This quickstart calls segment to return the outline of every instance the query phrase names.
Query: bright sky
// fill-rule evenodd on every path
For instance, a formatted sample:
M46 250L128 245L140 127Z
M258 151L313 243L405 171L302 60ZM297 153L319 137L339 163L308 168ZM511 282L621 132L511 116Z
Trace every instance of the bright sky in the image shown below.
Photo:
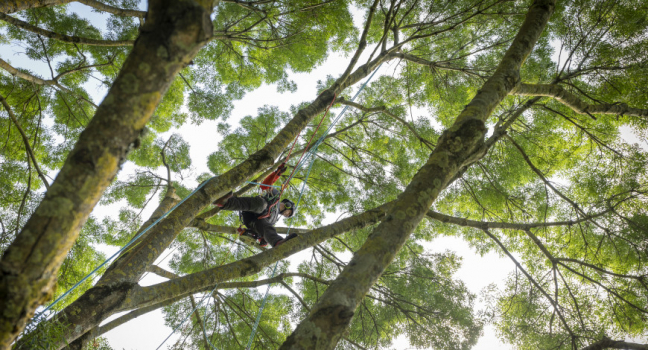
M248 94L241 100L234 103L235 107L228 122L234 129L241 117L257 114L257 109L265 104L278 106L281 111L289 111L290 106L316 98L316 84L318 80L325 80L327 75L339 76L347 66L348 58L332 55L325 63L306 74L290 74L290 78L297 83L298 89L295 93L278 93L275 86L264 86ZM463 264L456 277L464 281L472 292L479 295L480 291L488 285L494 283L501 286L505 277L515 268L510 261L492 253L480 257L459 238L438 238L425 246L427 250L435 252L452 251L463 257ZM141 350L156 349L171 332L170 328L164 325L162 312L159 310L142 316L105 334L114 349L136 349ZM190 152L193 164L193 175L209 172L206 164L208 155L217 149L220 138L215 121L206 121L199 125L186 125L173 133L179 133L191 146ZM49 70L43 62L30 62L22 55L23 49L19 47L3 45L0 49L2 58L9 61L15 66L27 68L44 77L49 77ZM479 350L512 348L497 341L492 327L486 327L482 338L474 349ZM83 17L92 19L93 24L100 27L107 17L90 11L88 7L77 3L70 3L69 9L78 13ZM120 207L126 203L118 203L110 206L98 206L92 214L98 217L116 216ZM107 90L91 80L87 86L95 102L99 104ZM309 250L291 258L291 270L296 271L298 263L311 255ZM149 273L140 283L147 286L165 280ZM126 164L118 176L124 178L134 171L132 164ZM378 74L392 74L395 68L393 64L389 66L383 66ZM157 205L151 202L142 215L146 219ZM398 349L408 349L406 340L402 339L396 344ZM195 181L188 179L182 183L190 188L198 185ZM421 110L414 110L416 116L426 116L428 112ZM174 343L178 337L173 335L163 348ZM111 254L118 249L104 247L107 254ZM480 301L477 306L480 310L484 305ZM362 13L355 19L362 21ZM162 266L166 266L166 261L158 262ZM273 288L273 292L281 292L279 288ZM330 221L336 220L337 216L331 216ZM371 53L371 47L364 52ZM168 256L166 251L161 257Z

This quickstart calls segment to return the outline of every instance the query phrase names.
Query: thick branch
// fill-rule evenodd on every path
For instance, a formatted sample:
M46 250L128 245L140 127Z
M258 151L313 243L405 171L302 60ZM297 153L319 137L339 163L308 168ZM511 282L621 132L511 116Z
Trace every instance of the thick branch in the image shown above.
M17 0L3 0L0 4L0 12L5 13L12 13L25 10L32 8L46 7L65 4L75 1L105 12L111 13L120 16L127 16L143 18L146 16L146 12L142 11L117 8L100 2L95 0Z
M11 74L20 78L28 81L38 85L54 86L58 83L54 80L45 80L41 78L23 72L17 69L10 65L4 60L0 59L0 68L2 68Z
M631 108L626 103L598 104L588 104L584 102L576 95L566 90L561 85L547 84L519 84L511 93L516 95L537 96L545 96L554 98L568 107L578 114L605 114L624 115L644 118L648 118L648 109Z
M216 233L234 234L238 234L236 227L224 226L210 224L200 220L195 220L189 225L191 226L207 232ZM297 228L279 227L275 227L277 233L283 234L287 234L288 232L300 234L307 233L311 230Z
M116 41L85 38L74 36L70 36L49 31L35 26L27 22L12 17L0 12L0 19L6 22L14 25L18 27L46 37L52 39L69 43L93 46L111 47L118 46L131 46L134 44L134 40L122 40Z
M4 69L11 74L20 78L28 81L38 85L52 86L71 94L97 108L97 106L90 100L82 96L78 95L62 85L57 81L58 78L66 74L72 72L70 71L64 72L60 74L52 80L46 80L21 71L15 68L10 65L4 60L0 59L0 68ZM79 70L77 69L73 69L72 71Z

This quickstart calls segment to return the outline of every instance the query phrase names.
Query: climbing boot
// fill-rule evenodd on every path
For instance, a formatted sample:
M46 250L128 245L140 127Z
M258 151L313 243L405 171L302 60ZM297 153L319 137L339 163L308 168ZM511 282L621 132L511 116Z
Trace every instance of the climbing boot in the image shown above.
M222 208L226 204L229 199L233 197L233 193L234 192L230 191L222 197L213 202L213 204L217 206Z
M274 247L276 247L298 236L296 233L292 233L283 239L275 243Z
M267 240L266 242L264 238L259 238L259 246L262 247L266 247L268 245Z
M257 240L257 236L252 232L251 232L246 229L237 229L238 233L239 231L239 236L242 237L250 238L253 240Z

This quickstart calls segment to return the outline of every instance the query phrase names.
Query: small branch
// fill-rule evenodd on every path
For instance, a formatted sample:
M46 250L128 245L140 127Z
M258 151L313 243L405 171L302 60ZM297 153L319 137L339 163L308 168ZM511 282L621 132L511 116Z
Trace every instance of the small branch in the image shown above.
M63 72L59 74L52 79L55 81L57 81L62 77L69 74L86 69L93 68L111 66L113 65L112 59L111 61L107 63L90 65L84 66L80 66L76 68L66 71Z
M373 17L374 13L379 2L379 0L375 0L369 10L367 18L363 32L361 35L358 47L344 73L342 74L339 80L341 86L351 73L361 54L366 46L367 42L366 40L368 33Z
M606 209L605 211L595 214L583 217L577 220L552 222L532 223L518 223L494 222L478 221L455 217L432 211L427 211L426 216L430 218L441 222L454 224L455 225L480 229L508 229L525 231L532 228L558 226L569 226L587 221L601 216L611 211Z
M549 301L556 311L562 323L565 328L573 338L575 336L565 319L560 310L559 306L556 301L551 298L551 297L539 284L524 268L515 258L501 242L496 236L492 234L489 230L486 229L482 231L491 238L513 262L517 267L527 278L545 297Z
M171 136L166 142L160 152L161 157L163 165L166 167L167 173L167 187L169 190L173 188L171 177L171 171L169 166L166 161L165 152L166 149L170 141L172 140L173 136Z
M587 135L597 144L611 151L617 155L623 158L623 155L603 142L597 137L591 133L584 127L574 121L568 117L564 114L545 105L542 105L543 108L553 113L562 117L569 122L575 126Z
M286 282L282 280L280 283L281 284L289 291L295 296L305 309L309 312L312 310L296 291L293 290Z
M55 33L35 26L27 22L15 18L0 12L0 19L6 22L28 31L48 37L48 38L64 42L94 46L110 47L119 46L131 46L134 44L134 40L123 40L117 41L92 39Z
M604 269L595 265L575 259L567 258L556 258L555 261L559 264L564 266L563 262L568 262L575 263L580 265L585 266L597 271L602 274L610 275L621 278L629 278L637 280L643 284L644 288L648 289L648 287L642 282L646 279L645 276L640 276L621 274L615 273Z
M486 75L482 75L474 71L477 69L462 67L455 67L445 64L441 64L437 62L433 62L410 54L400 52L396 52L391 54L392 56L400 58L410 62L429 67L434 70L436 69L460 72L480 78L484 79L489 77Z
M49 190L49 184L45 176L41 170L38 164L35 156L31 147L28 139L25 133L9 105L5 99L1 94L0 97L0 101L8 113L9 117L13 122L21 135L24 144L29 158L31 159L38 174L47 190Z
M520 153L526 162L529 166L541 179L549 188L560 197L567 202L578 212L584 216L588 216L576 203L564 194L554 186L551 182L547 180L543 173L533 164L528 156L524 151L519 144L517 144L513 138L508 135L505 135L508 139L515 147Z
M379 112L384 114L398 121L409 129L415 136L418 139L423 143L431 150L435 147L435 144L427 140L418 134L418 132L406 121L387 110L386 106L374 107L370 108L357 103L345 100L342 96L335 101L341 104L350 106L362 111L367 112Z

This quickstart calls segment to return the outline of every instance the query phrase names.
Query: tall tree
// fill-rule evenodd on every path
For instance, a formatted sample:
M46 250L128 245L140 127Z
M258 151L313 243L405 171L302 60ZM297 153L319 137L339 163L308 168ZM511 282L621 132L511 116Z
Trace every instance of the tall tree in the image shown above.
M88 220L65 263L63 258L105 186L85 186L95 195L64 245L57 245L57 259L38 267L61 277L57 294L100 257L90 245L93 241L121 246L185 197L185 201L109 266L94 285L87 284L48 321L38 321L15 347L45 344L51 348L82 348L108 331L144 313L164 307L167 324L178 327L183 317L194 314L177 347L209 348L214 341L223 348L244 348L263 298L254 288L276 282L286 293L270 295L252 344L253 348L387 348L402 334L416 347L469 348L478 341L483 323L492 322L504 340L520 348L611 348L644 346L621 341L645 334L647 325L645 178L646 150L628 141L631 136L645 137L648 102L641 92L645 84L648 21L645 6L629 1L576 1L565 4L549 0L516 3L495 0L435 1L356 1L365 18L359 31L352 28L347 2L220 2L213 15L214 34L177 77L160 77L171 86L160 104L150 102L151 132L140 137L140 146L127 156L137 166L136 174L112 182L103 201L129 203L118 219ZM87 24L74 33L69 24L84 21L53 6L3 16L11 39L26 41L32 56L53 64L55 55L70 57L48 80L0 61L8 74L3 92L8 134L6 168L20 169L3 180L9 190L2 205L10 228L2 233L9 244L0 263L9 266L13 251L20 251L22 233L49 198L62 203L54 191L77 151L64 149L49 157L56 132L80 144L95 123L114 89L147 80L152 72L141 68L135 78L125 74L155 11L151 8L127 60L128 47L114 46L134 39L135 19L142 16L131 3L109 6L133 12L112 15L112 34L104 36ZM298 172L287 195L302 195L296 189L306 185L296 222L300 236L282 246L261 252L234 239L236 221L208 204L231 189L244 196L253 187L243 182L264 176L285 160L291 142L297 138L296 155L308 151L310 136L322 137L307 184L304 174ZM162 137L158 134L186 122L227 117L233 101L263 83L276 83L281 92L296 88L285 70L308 71L322 61L329 49L349 52L348 66L340 76L318 83L320 95L285 112L269 105L241 120L238 129L221 122L219 129L224 137L207 161L212 173L197 176L203 187L193 194L173 178L189 168L188 142L178 135ZM429 254L426 243L441 235L459 235L480 252L496 251L510 258L516 269L503 290L487 290L488 311L480 316L473 309L474 296L453 275L461 262L453 253ZM91 68L100 71L113 88L97 110L81 86ZM310 127L330 103L351 107L350 114L328 134ZM26 299L31 306L3 320L7 330L7 348L41 298ZM312 259L291 271L284 262L273 277L258 274L265 268L305 249L312 249ZM393 66L393 73L374 79L355 103L348 97L361 81L384 62ZM32 189L47 183L47 174L68 159L40 205ZM161 191L159 206L145 223L136 214ZM154 265L166 249L175 248L170 272ZM147 273L156 273L169 281L144 287L137 283ZM40 119L53 117L58 128L45 140ZM323 226L323 218L335 212L348 212L345 218ZM102 321L123 310L131 312L102 326ZM86 128L78 116L94 115ZM196 293L206 302L195 311ZM27 265L30 275L41 271ZM300 324L293 331L288 319ZM34 286L53 293L53 287ZM41 1L27 7L48 6Z

